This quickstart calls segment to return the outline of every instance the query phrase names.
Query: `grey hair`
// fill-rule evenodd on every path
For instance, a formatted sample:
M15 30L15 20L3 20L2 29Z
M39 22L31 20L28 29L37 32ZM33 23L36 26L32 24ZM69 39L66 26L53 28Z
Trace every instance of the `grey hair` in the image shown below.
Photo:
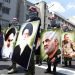
M58 39L57 36L56 32L52 31L49 31L44 33L42 41L46 40L47 39L51 40Z

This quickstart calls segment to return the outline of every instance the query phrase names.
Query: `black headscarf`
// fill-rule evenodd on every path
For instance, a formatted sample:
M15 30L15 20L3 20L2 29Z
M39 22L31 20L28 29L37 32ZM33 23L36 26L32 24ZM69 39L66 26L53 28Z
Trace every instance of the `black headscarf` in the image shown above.
M33 31L33 27L31 23L28 23L23 30L22 33L23 35L24 30L27 29L29 30L29 35L31 35Z
M6 41L11 33L13 33L15 37L15 31L16 33L15 28L11 28L6 34L5 37L5 41Z

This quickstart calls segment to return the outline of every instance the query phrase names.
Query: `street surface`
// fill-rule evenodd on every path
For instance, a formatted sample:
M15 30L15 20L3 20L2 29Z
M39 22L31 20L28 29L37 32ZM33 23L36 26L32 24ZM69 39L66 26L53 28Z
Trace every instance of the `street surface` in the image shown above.
M7 68L11 65L11 61L4 61L0 60L0 75L25 75L25 71L24 68L19 65L17 65L17 73L11 74L7 74L8 69ZM57 73L55 74L60 75L75 75L75 60L73 60L72 63L72 67L64 67L64 63L61 67L61 64L58 65L57 69ZM36 63L35 66L35 75L52 75L54 74L44 73L47 68L46 62L42 62L42 65L40 66L39 67ZM50 68L53 69L53 66Z

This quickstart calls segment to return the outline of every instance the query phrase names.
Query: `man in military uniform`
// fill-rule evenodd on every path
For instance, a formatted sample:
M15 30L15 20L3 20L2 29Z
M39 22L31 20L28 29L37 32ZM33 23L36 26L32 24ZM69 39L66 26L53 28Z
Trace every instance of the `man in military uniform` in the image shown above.
M47 55L48 55L47 62L48 67L45 72L46 73L51 73L51 65L52 63L54 67L53 68L53 72L55 75L56 71L56 67L57 65L60 61L61 52L59 48L59 45L57 37L54 35L57 35L53 33L55 32L46 32L45 34L44 32L43 40L42 40L44 47L44 49Z
M64 58L64 63L66 67L68 66L68 62L69 62L69 66L71 66L72 57L69 56L73 53L72 44L72 43L70 39L68 34L65 34L64 36L64 40L62 42L62 46Z

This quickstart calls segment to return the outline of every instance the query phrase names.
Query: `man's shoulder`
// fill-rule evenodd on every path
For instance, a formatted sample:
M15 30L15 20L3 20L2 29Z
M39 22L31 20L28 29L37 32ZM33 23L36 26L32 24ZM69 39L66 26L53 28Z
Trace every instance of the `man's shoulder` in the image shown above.
M62 40L62 43L66 42L64 41L66 40Z
M16 45L14 49L17 49L15 50L20 49L20 46L18 45Z
M27 44L25 47L25 49L30 49L29 45Z

